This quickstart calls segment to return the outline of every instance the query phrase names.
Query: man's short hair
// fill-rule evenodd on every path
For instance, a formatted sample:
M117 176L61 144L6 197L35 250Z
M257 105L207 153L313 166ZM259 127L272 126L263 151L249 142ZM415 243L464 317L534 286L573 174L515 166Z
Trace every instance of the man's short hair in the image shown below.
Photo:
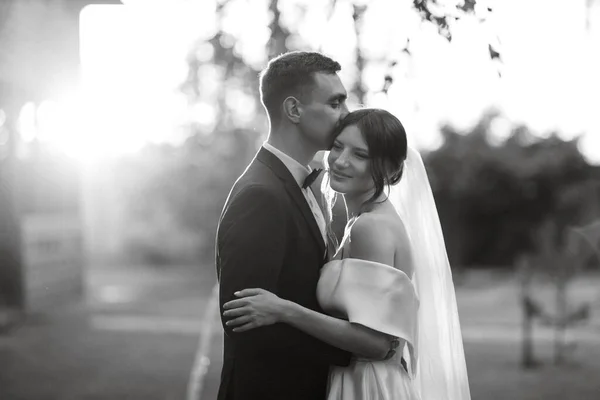
M320 53L314 52L295 51L283 54L269 61L268 66L260 73L260 89L261 101L272 123L280 120L280 107L284 99L291 95L301 99L310 91L314 82L314 73L319 72L333 74L337 73L341 68L339 63Z

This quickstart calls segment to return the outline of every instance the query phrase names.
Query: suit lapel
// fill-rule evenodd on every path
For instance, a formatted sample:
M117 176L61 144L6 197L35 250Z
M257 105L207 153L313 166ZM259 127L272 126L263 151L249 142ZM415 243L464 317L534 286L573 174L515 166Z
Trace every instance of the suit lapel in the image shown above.
M283 182L286 190L295 203L302 214L309 227L309 229L312 235L319 247L320 253L324 253L325 249L325 244L321 232L310 208L300 188L287 168L279 158L269 151L261 147L257 155L257 159L269 167Z

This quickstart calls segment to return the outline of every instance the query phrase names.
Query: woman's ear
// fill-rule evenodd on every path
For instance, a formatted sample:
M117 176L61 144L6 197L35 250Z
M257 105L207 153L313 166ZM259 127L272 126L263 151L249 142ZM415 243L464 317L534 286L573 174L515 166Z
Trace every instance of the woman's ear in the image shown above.
M300 122L300 118L302 111L302 106L300 102L296 98L292 96L288 96L283 103L283 108L284 114L292 123L297 124Z

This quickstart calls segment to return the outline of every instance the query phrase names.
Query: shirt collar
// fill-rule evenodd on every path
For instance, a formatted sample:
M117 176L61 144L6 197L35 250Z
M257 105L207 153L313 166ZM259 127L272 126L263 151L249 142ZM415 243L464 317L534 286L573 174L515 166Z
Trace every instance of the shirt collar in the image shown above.
M305 179L311 171L311 167L303 165L282 151L276 148L267 142L264 142L263 145L264 148L272 153L281 160L286 167L292 175L299 186L301 187Z

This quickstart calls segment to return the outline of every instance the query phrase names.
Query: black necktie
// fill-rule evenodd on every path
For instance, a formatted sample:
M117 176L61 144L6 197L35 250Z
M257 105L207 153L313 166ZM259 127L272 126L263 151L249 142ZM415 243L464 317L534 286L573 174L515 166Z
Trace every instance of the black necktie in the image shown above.
M302 185L303 190L304 189L310 186L317 179L318 175L322 172L322 168L318 168L313 170L312 171L305 179Z

